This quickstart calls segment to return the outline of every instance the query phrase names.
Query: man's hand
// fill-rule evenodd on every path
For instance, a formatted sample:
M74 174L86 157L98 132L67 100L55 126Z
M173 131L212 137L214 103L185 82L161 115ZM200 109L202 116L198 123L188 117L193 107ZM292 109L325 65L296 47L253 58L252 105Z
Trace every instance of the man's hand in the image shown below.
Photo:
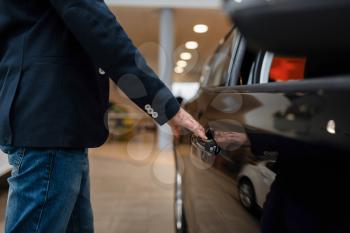
M196 135L203 139L207 139L204 128L188 113L183 109L181 107L179 111L168 123L172 129L173 133L174 133L175 137L178 137L180 133L180 128L182 127L187 129L194 133Z

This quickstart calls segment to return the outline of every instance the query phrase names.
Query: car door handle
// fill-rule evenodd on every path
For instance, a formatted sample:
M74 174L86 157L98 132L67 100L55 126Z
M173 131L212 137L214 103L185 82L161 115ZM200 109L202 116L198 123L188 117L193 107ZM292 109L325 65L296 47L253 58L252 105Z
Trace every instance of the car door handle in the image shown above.
M201 138L195 135L192 135L191 144L200 150L214 155L218 155L219 154L221 150L220 148L215 141L213 137L210 129L207 129L206 132L206 136L209 138L206 140Z

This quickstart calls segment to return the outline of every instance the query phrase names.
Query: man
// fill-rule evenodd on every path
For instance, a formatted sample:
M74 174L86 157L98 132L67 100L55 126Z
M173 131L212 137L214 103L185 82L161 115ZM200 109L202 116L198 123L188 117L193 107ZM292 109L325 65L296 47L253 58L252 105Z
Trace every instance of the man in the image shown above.
M108 103L108 76L123 90L130 99L160 124L168 122L177 132L176 127L186 127L201 137L205 138L204 130L191 116L181 109L177 101L149 67L108 8L102 0L0 0L0 144L9 157L9 161L13 168L12 176L8 180L10 185L5 228L5 233L36 233L93 232L93 222L90 202L88 161L85 148L100 146L107 139L108 131L104 123Z

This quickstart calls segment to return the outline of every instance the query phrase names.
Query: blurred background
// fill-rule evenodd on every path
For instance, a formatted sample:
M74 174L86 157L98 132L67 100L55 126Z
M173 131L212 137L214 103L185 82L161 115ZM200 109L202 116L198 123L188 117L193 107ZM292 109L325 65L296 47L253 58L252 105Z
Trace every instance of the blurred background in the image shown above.
M199 81L203 71L204 65L214 51L218 44L229 30L231 26L230 22L222 8L221 0L158 0L154 1L134 0L118 0L112 1L106 1L121 23L126 31L144 56L150 65L173 92L175 96L181 97L186 101L193 97L196 93L199 87ZM127 119L119 115L127 126L135 120L139 121L139 118L144 115L127 100L113 83L111 83L111 103L119 106L119 111L127 111L129 114ZM147 118L140 126L144 124L148 126L152 125L152 120Z
M110 107L108 115L108 125L110 129L110 135L106 144L99 148L89 150L91 165L91 178L92 198L95 215L95 225L97 233L125 232L139 233L137 232L169 233L174 232L174 192L175 172L174 157L172 149L172 135L167 127L157 127L155 123L124 96L111 81L110 100ZM199 88L199 83L205 64L219 43L230 29L231 24L222 8L221 0L107 0L105 1L151 66L168 86L179 100L185 102L193 97ZM7 190L6 180L11 169L7 164L6 156L0 155L0 166L1 187L0 196L0 230L4 227Z

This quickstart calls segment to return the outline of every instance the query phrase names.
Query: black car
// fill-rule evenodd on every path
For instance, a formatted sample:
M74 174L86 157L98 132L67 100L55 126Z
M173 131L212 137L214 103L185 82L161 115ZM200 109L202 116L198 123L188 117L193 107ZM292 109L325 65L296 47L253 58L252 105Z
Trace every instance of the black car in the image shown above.
M175 145L177 166L176 185L176 227L179 232L200 233L244 233L267 232L286 233L293 232L350 232L350 194L348 187L350 156L350 59L348 53L350 49L349 22L350 2L342 0L317 0L303 1L299 0L241 1L228 1L236 26L227 35L210 60L201 79L201 87L195 98L186 104L185 108L206 128L208 140L203 140L192 135L184 135Z

